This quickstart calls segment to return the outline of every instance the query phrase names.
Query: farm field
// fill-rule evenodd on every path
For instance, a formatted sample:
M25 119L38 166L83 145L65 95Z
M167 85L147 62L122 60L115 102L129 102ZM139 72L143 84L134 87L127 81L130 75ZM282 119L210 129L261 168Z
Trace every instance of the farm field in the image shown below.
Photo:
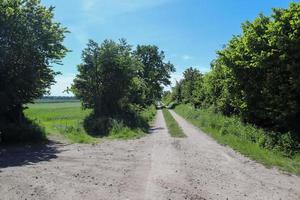
M82 110L80 102L63 102L61 103L40 103L32 104L28 105L28 109L25 110L25 115L29 118L37 122L40 126L44 128L46 133L47 137L54 137L63 139L67 139L69 142L76 143L92 143L97 142L98 139L88 135L83 128L83 121L86 116L92 111L88 110Z

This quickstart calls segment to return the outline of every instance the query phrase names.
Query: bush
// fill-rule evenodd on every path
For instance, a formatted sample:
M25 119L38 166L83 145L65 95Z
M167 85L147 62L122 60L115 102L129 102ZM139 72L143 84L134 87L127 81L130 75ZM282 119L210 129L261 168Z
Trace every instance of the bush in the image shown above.
M37 125L35 122L25 118L22 122L18 124L14 123L7 123L4 125L0 123L0 142L5 143L35 143L41 141L46 141L46 135L44 129Z
M128 132L134 132L139 133L136 135L142 135L138 132L147 132L149 128L149 122L152 121L156 113L156 109L154 105L152 105L145 109L141 109L139 112L137 108L134 109L132 108L123 113L110 118L108 117L96 117L94 113L91 113L84 121L84 128L88 134L100 136L108 136L115 135L114 139L115 138L121 138L121 136L115 132L119 130L120 132L125 134L124 137L125 138L132 136L132 138L136 138L135 134Z
M113 124L113 120L112 118L102 117L96 117L93 112L87 117L85 119L83 125L86 132L91 135L103 136L107 136L109 133L110 129L111 129Z

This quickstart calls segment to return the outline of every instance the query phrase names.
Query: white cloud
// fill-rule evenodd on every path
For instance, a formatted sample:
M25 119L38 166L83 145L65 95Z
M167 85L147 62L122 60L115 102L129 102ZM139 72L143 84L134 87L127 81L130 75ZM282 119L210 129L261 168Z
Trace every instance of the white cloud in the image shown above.
M51 87L51 96L73 96L73 94L71 93L68 94L63 92L65 90L69 87L70 87L76 75L74 74L67 74L65 75L60 75L55 78L56 82L56 84Z
M188 61L186 60L190 60L194 57L187 55L183 55L182 58L183 60Z

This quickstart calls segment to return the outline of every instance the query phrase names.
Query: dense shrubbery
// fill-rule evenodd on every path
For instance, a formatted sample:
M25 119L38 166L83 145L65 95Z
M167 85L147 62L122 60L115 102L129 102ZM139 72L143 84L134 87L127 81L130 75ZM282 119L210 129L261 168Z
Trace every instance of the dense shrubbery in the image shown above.
M191 103L197 108L211 108L215 111L230 116L237 116L244 122L254 124L259 127L266 129L268 132L264 134L258 134L265 138L259 138L261 145L269 148L280 149L286 152L292 152L296 150L300 140L300 91L299 93L300 84L300 3L291 3L288 9L274 9L273 14L269 17L261 15L252 22L245 22L242 26L242 34L234 37L229 42L223 50L218 51L218 56L212 63L212 70L203 76L198 70L190 68L185 71L183 80L177 83L173 89L171 98L166 96L165 98L175 100L181 103ZM233 127L229 126L223 130L224 135L227 131L237 132L234 130L228 130ZM246 131L247 135L241 137L246 137L253 138L252 132Z

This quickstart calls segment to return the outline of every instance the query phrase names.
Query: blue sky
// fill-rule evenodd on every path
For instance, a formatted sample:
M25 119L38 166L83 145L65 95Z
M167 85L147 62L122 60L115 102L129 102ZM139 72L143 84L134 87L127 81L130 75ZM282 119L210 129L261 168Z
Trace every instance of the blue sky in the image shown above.
M204 72L210 71L210 63L216 56L216 51L222 48L232 36L241 33L240 24L246 20L253 20L259 13L270 14L273 7L281 7L286 8L291 0L253 0L249 1L243 0L74 0L70 1L54 0L41 0L45 6L55 5L55 20L67 28L71 33L66 35L65 45L73 52L68 53L64 60L62 66L56 66L55 69L64 73L56 78L57 82L51 89L51 95L66 95L61 92L70 85L77 72L76 66L81 63L81 51L86 46L88 39L92 39L98 42L108 39L117 40L121 38L126 38L130 44L134 45L141 44L152 44L156 45L165 52L167 59L171 61L175 66L177 70L172 76L172 82L176 80L180 79L182 72L188 67L195 67Z

